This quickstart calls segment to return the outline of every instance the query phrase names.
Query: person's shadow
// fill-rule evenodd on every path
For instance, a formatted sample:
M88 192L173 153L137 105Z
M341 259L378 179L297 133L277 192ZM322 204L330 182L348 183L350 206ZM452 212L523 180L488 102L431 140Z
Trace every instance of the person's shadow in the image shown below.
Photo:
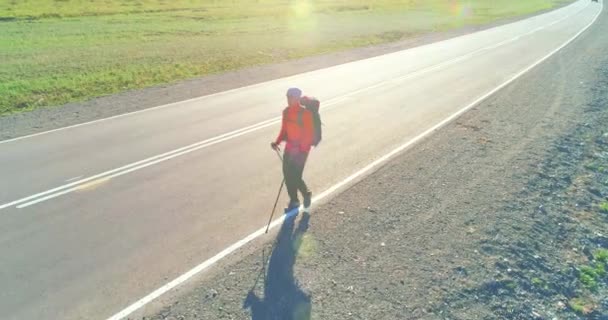
M294 233L296 216L287 216L281 227L269 260L267 272L263 268L261 272L264 276L264 291L263 298L256 295L255 291L260 274L256 280L254 286L248 293L243 305L244 308L250 308L252 320L309 320L311 313L311 298L299 286L293 275L293 269L303 233L307 232L310 214L304 213Z

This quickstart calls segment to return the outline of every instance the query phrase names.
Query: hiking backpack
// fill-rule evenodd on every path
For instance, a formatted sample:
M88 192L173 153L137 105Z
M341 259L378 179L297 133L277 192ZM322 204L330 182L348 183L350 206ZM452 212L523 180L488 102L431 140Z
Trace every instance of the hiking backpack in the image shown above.
M307 97L305 96L301 98L300 103L303 106L312 113L313 117L314 134L313 141L312 145L316 147L322 139L322 124L319 111L320 105L320 101L313 97Z

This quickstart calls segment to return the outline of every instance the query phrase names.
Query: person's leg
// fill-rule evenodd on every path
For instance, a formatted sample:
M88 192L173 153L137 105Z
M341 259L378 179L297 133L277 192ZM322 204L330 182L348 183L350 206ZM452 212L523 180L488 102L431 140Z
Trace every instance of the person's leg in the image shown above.
M293 156L286 151L285 150L283 158L283 171L285 183L290 200L290 206L294 203L299 202L297 193L298 187L298 181L296 177L296 168Z
M311 193L307 185L303 179L303 173L307 159L309 153L299 153L295 159L296 173L295 171L296 176L295 178L297 182L297 189L302 193L304 200L304 207L307 208L310 206L311 198Z

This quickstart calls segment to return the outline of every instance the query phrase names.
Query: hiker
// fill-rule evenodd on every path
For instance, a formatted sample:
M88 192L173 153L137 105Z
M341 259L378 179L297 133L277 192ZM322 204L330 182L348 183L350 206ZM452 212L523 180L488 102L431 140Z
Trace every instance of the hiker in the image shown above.
M283 172L288 193L290 200L286 209L286 213L300 206L298 195L298 191L302 192L303 199L304 211L308 212L311 202L311 198L312 194L302 177L307 158L312 146L316 146L320 140L320 118L318 114L318 109L319 105L318 100L306 97L302 97L302 91L297 88L290 88L287 92L287 98L288 106L283 110L282 125L280 132L276 140L271 143L271 148L277 151L281 151L279 146L284 140L286 144L283 157ZM311 109L302 106L301 103L312 106Z

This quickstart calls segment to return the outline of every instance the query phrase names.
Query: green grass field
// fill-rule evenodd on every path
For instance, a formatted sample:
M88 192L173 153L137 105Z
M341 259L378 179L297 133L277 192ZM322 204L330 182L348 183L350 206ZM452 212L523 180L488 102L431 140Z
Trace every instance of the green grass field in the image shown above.
M424 33L486 23L499 19L533 13L572 0L289 0L64 0L0 0L0 115L50 105L58 105L104 95L261 64L273 63L305 56L394 41Z

